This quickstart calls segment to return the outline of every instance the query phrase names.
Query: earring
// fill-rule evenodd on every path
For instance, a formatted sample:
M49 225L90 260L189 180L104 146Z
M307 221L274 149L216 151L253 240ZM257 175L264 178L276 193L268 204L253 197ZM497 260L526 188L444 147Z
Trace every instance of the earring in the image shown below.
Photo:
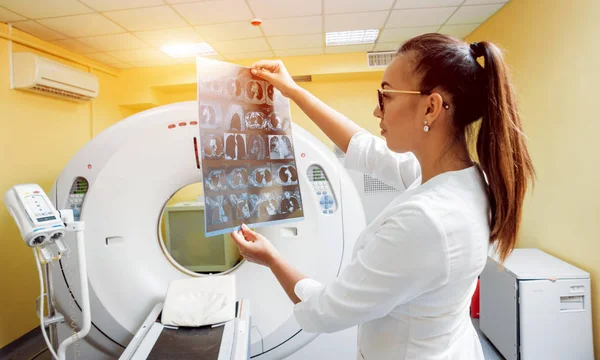
M428 132L429 130L430 129L428 125L428 121L426 119L424 122L424 132Z

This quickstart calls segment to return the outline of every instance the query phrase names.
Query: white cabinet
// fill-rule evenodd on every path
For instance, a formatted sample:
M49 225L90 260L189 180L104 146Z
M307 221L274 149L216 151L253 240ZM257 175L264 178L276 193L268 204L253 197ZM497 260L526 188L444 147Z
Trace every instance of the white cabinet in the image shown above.
M541 359L568 359L593 360L592 315L589 273L581 270L538 249L515 249L502 268L495 257L490 257L480 278L480 326L482 331L506 359L536 360Z

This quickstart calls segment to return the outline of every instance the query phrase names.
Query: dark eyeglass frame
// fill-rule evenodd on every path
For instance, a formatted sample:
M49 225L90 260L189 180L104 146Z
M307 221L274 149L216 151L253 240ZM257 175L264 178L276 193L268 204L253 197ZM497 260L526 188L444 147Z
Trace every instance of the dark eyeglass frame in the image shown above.
M378 102L379 108L381 112L384 112L383 95L385 93L400 93L404 94L425 95L431 95L431 93L424 92L418 91L403 90L387 89L377 89L378 95ZM442 100L442 105L444 109L448 110L450 107L450 105L446 103L446 102Z

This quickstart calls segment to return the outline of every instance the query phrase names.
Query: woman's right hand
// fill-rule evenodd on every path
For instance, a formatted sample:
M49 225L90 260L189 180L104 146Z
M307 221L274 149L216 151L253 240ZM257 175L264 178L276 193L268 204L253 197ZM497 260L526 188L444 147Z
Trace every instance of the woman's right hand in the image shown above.
M290 98L293 91L299 88L299 87L290 75L281 60L263 60L253 64L251 67L252 74L268 81L286 97Z
M339 148L346 152L351 139L358 132L362 131L361 127L356 124L340 113L325 104L313 95L299 86L289 74L282 61L278 60L263 60L255 63L251 66L252 74L269 82L276 88L286 97L291 99Z
M238 246L240 254L247 260L254 263L268 267L269 267L280 257L279 253L269 240L262 235L257 233L252 230L245 224L242 224L241 230L232 232L230 235Z

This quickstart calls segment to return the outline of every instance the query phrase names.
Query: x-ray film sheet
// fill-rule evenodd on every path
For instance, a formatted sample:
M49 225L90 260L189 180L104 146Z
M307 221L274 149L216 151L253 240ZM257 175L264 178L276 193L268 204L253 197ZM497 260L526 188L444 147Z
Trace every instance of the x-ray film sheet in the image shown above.
M252 75L249 69L225 62L199 59L197 64L198 88L198 116L200 143L199 153L202 164L206 236L213 236L237 230L244 223L252 227L257 227L302 220L304 216L293 143L289 100L267 82Z

